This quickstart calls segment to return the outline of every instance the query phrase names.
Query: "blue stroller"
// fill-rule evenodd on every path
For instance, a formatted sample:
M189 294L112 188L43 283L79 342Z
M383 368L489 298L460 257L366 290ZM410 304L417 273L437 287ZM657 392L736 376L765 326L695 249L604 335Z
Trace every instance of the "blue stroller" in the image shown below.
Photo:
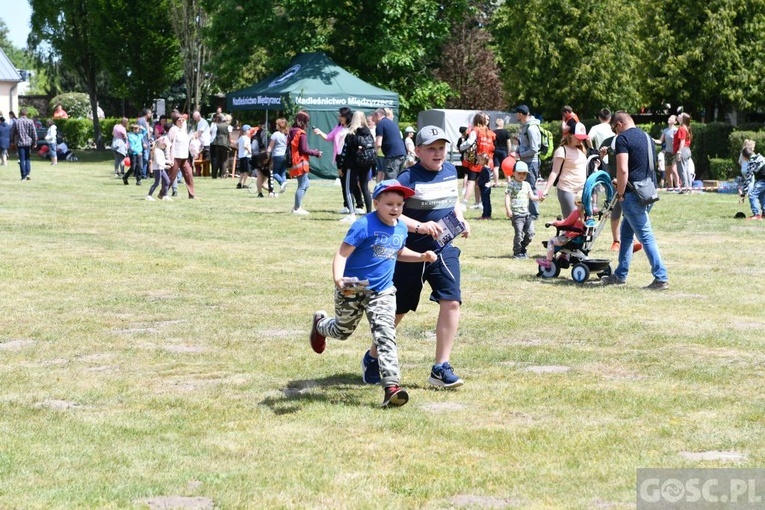
M586 218L584 231L564 245L555 248L555 256L548 267L539 266L538 276L544 278L555 278L559 276L561 269L571 268L571 278L578 283L585 283L593 272L600 278L610 275L612 271L610 265L610 260L589 258L589 254L599 234L610 221L611 212L616 203L617 197L610 177L607 172L600 170L591 174L587 179L583 190L582 201ZM606 193L602 208L598 208L594 203L601 194L601 189ZM579 231L571 227L556 227L556 236L565 231ZM549 228L552 224L547 222L545 226ZM544 240L543 245L547 247L548 242Z

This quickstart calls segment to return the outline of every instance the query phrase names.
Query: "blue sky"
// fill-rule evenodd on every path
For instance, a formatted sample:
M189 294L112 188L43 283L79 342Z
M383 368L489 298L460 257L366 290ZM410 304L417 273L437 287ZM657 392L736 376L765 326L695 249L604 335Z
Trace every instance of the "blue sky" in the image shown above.
M0 17L5 23L9 30L9 40L18 48L24 48L26 45L26 40L30 30L29 26L29 22L31 14L31 8L27 0L0 0Z

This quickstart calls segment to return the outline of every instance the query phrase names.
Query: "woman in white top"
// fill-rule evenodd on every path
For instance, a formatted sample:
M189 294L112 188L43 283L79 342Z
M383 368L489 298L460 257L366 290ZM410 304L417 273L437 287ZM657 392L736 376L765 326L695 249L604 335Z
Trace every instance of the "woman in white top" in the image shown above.
M405 147L407 152L406 156L405 167L409 167L415 164L416 162L415 145L413 140L415 132L414 127L408 126L405 130L405 139L404 137Z
M169 177L170 184L176 181L175 180L180 169L187 188L189 199L195 199L192 167L189 162L189 149L190 137L186 127L186 123L184 118L179 112L173 112L171 116L172 126L166 135L170 148L170 153L172 160L172 166L170 170ZM161 189L160 194L160 198L164 198L164 194Z
M566 219L576 208L576 200L581 200L582 191L586 180L587 160L585 142L588 138L585 126L581 123L577 123L573 133L569 132L563 135L560 146L555 150L553 157L552 171L547 181L544 191L545 198L553 184L557 189L557 194L561 209L561 216Z
M47 122L48 129L45 138L46 142L48 142L49 151L49 155L51 160L51 165L57 165L57 127L54 122L53 119L49 119Z

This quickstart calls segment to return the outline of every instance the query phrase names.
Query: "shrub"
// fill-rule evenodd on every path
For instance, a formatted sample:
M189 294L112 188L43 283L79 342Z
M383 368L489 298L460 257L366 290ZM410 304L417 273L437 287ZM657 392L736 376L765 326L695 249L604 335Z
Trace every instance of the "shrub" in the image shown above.
M39 113L38 109L33 106L29 105L27 105L23 107L27 109L28 118L33 119L37 118L39 117ZM44 122L43 125L45 124Z
M70 118L68 119L57 119L55 122L61 135L71 149L81 149L89 147L93 142L93 124L91 120L86 118Z
M710 179L719 180L726 180L734 178L740 173L737 166L731 159L725 158L709 158L709 173L708 175Z
M71 92L69 93L60 94L52 98L50 102L49 111L52 112L57 104L61 104L64 110L66 111L70 118L86 118L91 115L90 97L84 93Z

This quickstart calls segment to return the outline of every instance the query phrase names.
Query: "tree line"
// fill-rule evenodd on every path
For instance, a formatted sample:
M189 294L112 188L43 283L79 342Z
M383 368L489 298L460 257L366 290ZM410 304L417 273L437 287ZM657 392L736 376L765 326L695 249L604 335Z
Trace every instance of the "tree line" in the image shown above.
M765 96L762 84L765 6L762 0L619 1L615 0L477 0L359 0L352 2L313 0L30 0L32 15L28 50L46 71L52 92L77 85L89 94L94 111L99 96L123 97L136 107L150 105L154 98L175 94L186 111L201 107L213 93L223 93L250 85L272 73L281 71L295 54L306 51L325 51L339 64L368 82L400 93L403 118L413 119L420 110L432 108L506 109L522 102L544 117L557 119L561 105L568 104L583 117L592 117L602 107L632 111L673 109L681 105L697 119L714 120L733 110L750 111L764 108Z

